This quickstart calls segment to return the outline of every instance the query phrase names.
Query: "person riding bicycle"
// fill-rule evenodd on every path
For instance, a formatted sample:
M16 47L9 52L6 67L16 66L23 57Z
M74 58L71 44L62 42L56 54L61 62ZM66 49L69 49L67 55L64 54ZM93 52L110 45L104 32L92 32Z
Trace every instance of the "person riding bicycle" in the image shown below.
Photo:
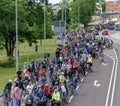
M61 102L60 96L60 92L56 89L55 89L52 95L52 106L55 106L56 103L56 106L60 106L60 100Z
M51 92L50 85L46 83L43 90L45 95L48 100L52 99L51 98Z
M60 72L62 73L59 75L59 78L60 82L65 82L66 80L65 75L64 77L64 72Z
M61 97L61 101L63 105L67 102L68 89L67 88L64 82L61 82L60 87Z
M67 93L67 90L64 82L61 82L60 87L62 95L62 96L66 97Z
M29 92L29 95L26 96L25 101L26 101L25 106L35 106L33 105L34 103L34 97L32 93L33 92Z
M109 48L112 48L113 41L110 39L109 42Z
M88 62L86 63L90 65L90 69L91 71L91 67L93 64L93 59L91 55L88 55L87 61Z

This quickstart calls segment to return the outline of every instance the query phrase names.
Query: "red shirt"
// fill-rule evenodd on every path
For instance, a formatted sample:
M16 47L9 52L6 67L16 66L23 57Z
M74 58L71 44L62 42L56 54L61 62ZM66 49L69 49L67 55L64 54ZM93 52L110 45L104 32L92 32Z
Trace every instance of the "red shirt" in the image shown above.
M50 94L50 86L45 86L43 91L47 94Z
M24 74L25 75L31 76L29 75L31 75L29 71L25 71Z
M73 58L72 57L68 57L68 62L69 60L72 64L73 62Z
M45 73L46 73L44 69L41 69L39 72L40 77L41 76L45 75Z

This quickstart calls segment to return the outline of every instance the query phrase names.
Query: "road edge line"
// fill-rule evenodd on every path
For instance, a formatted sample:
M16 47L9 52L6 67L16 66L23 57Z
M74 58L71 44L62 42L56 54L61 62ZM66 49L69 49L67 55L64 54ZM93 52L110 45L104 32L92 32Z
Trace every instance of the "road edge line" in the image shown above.
M108 102L110 93L112 82L113 76L115 65L115 59L107 55L107 56L113 60L113 65L111 75L109 85L107 94L105 106L108 106Z
M111 99L110 106L113 106L113 102L115 90L116 84L117 75L118 69L117 71L118 67L118 58L117 57L118 57L116 52L115 49L113 49L116 56L116 63L115 71L114 80L113 84L112 91Z
M70 103L74 96L75 95L72 95L69 100L68 103ZM78 90L80 86L78 85L76 89L76 92Z
M68 103L70 103L74 96L72 95L69 100Z

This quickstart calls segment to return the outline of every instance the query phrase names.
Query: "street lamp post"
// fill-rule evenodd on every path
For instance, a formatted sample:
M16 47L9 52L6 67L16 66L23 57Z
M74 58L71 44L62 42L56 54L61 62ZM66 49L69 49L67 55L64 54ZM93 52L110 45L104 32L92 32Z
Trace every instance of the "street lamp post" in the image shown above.
M62 6L62 13L61 16L62 14L61 18L63 22L64 20L64 10L63 3ZM60 2L62 3L62 1Z
M16 71L18 71L18 1L16 0L15 6L16 4L15 8L16 6L16 13L15 11L16 15Z
M80 5L78 3L78 29L80 25L80 11L79 13L80 9Z
M46 53L46 0L44 0L44 53Z
M66 35L66 2L65 4L65 37Z

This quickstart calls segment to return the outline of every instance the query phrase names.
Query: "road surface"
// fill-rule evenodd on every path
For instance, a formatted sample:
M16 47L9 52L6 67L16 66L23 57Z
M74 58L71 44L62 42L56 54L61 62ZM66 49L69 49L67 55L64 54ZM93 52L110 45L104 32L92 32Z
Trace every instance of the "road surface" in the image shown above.
M120 99L119 101L120 93L120 70L120 63L118 59L120 58L120 32L114 31L110 31L110 35L108 35L112 40L113 38L114 44L114 49L112 50L105 50L104 53L106 56L105 55L105 60L106 64L102 64L97 60L94 65L93 69L93 73L91 73L87 76L82 84L80 84L80 86L78 90L76 95L73 98L68 106L120 106ZM96 82L97 80L97 85L95 84ZM101 86L96 86L99 85Z
M120 70L120 65L117 66L117 64L120 64L119 60L118 60L120 57L120 32L112 31L110 31L110 33L109 37L110 37L113 39L114 43L114 49L110 50L105 50L104 53L106 55L105 58L105 64L102 64L99 60L95 60L95 62L93 66L93 72L88 74L85 78L83 82L80 84L76 94L75 95L71 97L70 102L67 106L120 106L120 102L119 98L120 92L120 73L119 68ZM0 98L0 106L4 106L2 98Z

